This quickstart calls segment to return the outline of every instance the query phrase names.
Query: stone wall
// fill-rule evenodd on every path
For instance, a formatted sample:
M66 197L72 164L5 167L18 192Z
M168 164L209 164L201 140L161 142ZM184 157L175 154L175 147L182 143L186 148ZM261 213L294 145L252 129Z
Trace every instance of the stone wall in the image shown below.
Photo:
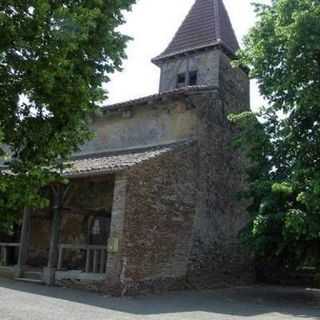
M160 104L136 105L128 110L105 114L95 118L91 128L95 134L95 138L82 147L81 154L117 150L122 150L132 148L145 147L154 145L171 143L175 141L187 139L196 135L196 114L194 110L185 108L182 100L173 102L167 102Z
M241 112L250 110L250 82L247 73L243 70L239 68L232 67L230 60L226 55L221 52L219 62L220 60L219 69L219 93L222 100L224 110L225 114Z
M114 193L110 235L108 247L107 272L103 290L111 293L120 294L122 290L121 286L122 276L125 265L123 242L124 240L124 223L126 210L128 178L126 172L118 172L115 178Z
M168 60L161 65L160 92L168 91L176 88L177 80L177 75L181 73L187 73L193 71L197 71L198 77L197 85L218 86L219 78L219 65L220 51L218 50L212 49L210 50L206 50L192 54L187 55L183 57L179 56L179 57Z
M39 210L32 213L30 224L31 229L29 233L29 243L27 259L27 264L34 267L44 267L47 265L48 261L49 246L51 230L51 215L48 210L44 211Z
M246 284L254 280L253 259L241 242L239 235L248 222L247 203L239 198L239 194L246 186L245 176L243 171L244 157L231 146L232 139L239 132L227 121L227 115L231 112L237 112L248 109L249 103L249 81L247 75L241 70L232 68L229 59L219 51L219 87L215 90L187 98L186 102L195 107L197 119L196 128L197 138L193 146L187 149L167 154L129 170L122 193L127 195L122 201L122 209L123 227L120 238L120 248L117 257L117 275L122 294L139 292L152 289L165 290L172 288L193 287L200 288L236 284Z
M122 290L130 292L140 292L144 289L158 289L162 287L175 287L179 282L183 284L186 275L191 244L192 228L195 209L196 191L196 165L195 158L196 146L189 146L184 149L169 153L150 161L129 170L127 178L127 191L125 215L121 251L122 263L121 282Z
M188 279L195 287L212 286L218 286L222 284L229 284L246 283L254 279L253 264L249 254L242 245L239 237L240 233L247 224L248 218L246 210L248 204L239 198L239 194L245 187L245 176L242 170L244 159L242 155L235 151L231 146L231 142L236 132L227 120L228 113L243 110L249 105L248 98L248 79L241 71L232 69L227 58L221 52L221 71L219 89L215 92L199 97L193 98L193 104L198 105L199 126L198 136L199 152L198 162L199 166L199 186L197 207L193 235L193 242L192 253L189 266Z

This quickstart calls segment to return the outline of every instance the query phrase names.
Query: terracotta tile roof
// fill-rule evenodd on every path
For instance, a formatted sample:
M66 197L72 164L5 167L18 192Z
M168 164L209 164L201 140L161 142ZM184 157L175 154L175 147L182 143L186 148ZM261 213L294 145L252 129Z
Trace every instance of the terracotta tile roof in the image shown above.
M232 26L229 16L222 0L196 0L195 3L171 42L165 51L159 56L153 59L153 63L159 63L164 59L180 54L204 48L216 46L222 46L229 54L233 55L240 48Z
M170 144L137 149L131 149L123 151L113 152L108 152L97 154L79 156L68 163L69 168L65 170L65 175L68 177L87 176L112 173L130 168L143 162L149 160L156 158L163 154L170 152L191 144L191 140L182 141Z
M66 167L63 174L68 178L95 176L114 173L120 171L122 171L144 162L158 157L164 154L189 146L194 142L190 139L169 144L153 146L117 151L113 151L75 156L69 162L65 163ZM7 166L0 166L0 173L11 175L12 173Z

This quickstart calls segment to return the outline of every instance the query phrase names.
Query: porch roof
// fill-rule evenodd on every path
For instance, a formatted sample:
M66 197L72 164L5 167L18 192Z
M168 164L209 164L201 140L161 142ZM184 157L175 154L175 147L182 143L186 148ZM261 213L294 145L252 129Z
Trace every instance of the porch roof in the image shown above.
M134 149L129 149L121 151L98 153L80 156L73 158L68 164L68 166L65 170L65 175L68 177L89 176L112 173L124 170L147 161L158 157L163 154L170 152L187 145L189 145L193 142L190 140L185 140L183 141L164 145L152 146Z

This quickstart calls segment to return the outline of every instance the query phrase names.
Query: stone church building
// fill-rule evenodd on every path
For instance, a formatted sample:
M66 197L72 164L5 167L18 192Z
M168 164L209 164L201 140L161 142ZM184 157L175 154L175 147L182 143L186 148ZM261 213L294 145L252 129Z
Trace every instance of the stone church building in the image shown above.
M249 80L245 71L232 67L231 63L239 46L227 12L222 0L197 0L181 26L164 52L151 61L161 69L160 89L158 94L105 107L92 120L92 129L95 133L95 138L82 147L80 152L73 157L65 174L70 180L71 187L64 200L60 214L55 210L25 210L22 226L14 239L1 239L2 273L12 270L18 279L59 285L82 286L109 292L127 294L149 290L164 290L182 288L199 288L246 283L253 280L251 259L239 241L239 234L247 224L246 204L239 200L239 192L246 186L242 169L245 159L229 145L237 130L227 120L228 114L249 109Z

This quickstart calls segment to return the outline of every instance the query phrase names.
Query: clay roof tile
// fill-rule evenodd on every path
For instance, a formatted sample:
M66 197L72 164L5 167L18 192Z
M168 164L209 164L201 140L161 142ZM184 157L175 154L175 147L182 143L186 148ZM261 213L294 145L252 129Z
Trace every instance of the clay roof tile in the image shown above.
M196 1L189 13L175 35L173 39L165 51L159 56L152 60L156 64L169 57L203 48L221 45L229 54L234 55L239 48L238 42L230 20L229 16L222 0L196 0Z

